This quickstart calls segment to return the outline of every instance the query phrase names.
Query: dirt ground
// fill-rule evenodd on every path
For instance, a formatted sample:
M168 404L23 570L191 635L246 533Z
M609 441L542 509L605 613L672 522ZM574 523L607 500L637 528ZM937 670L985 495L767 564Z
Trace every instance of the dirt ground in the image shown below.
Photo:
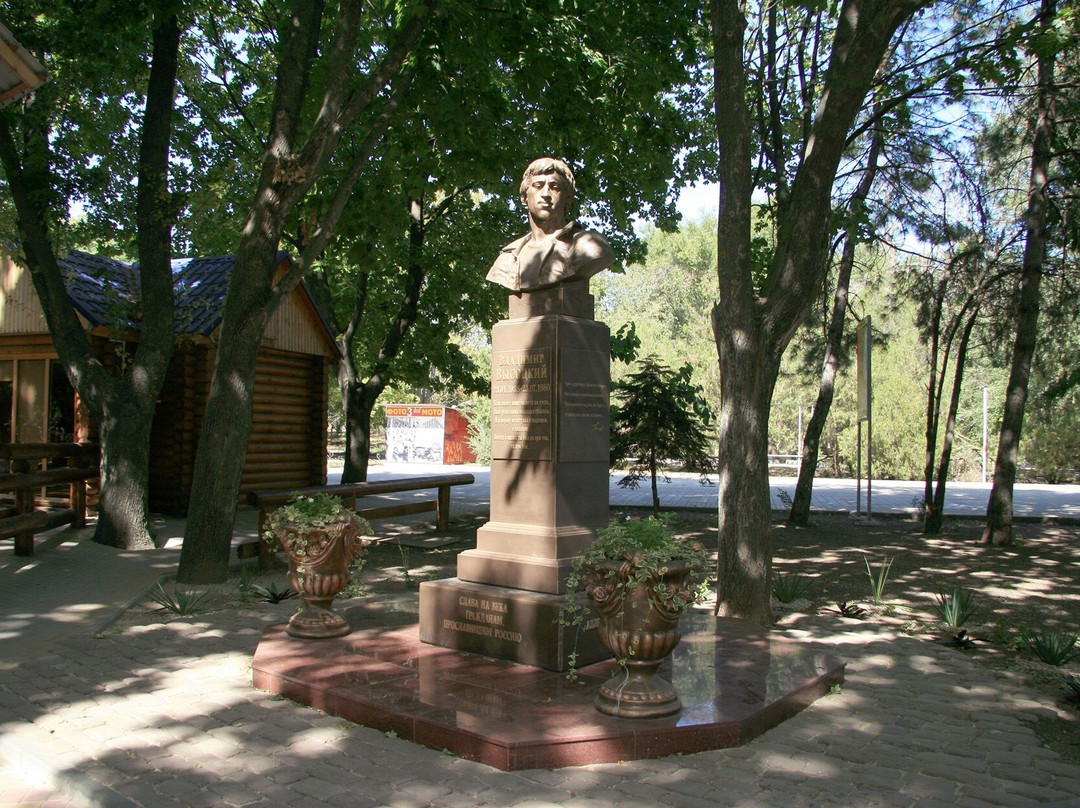
M1080 763L1080 704L1071 700L1066 676L1080 677L1080 656L1057 668L1039 661L1028 647L1024 636L1049 632L1080 634L1080 527L1043 524L1018 524L1015 545L1000 550L980 546L981 521L947 520L942 536L923 537L917 523L897 518L854 519L845 515L815 515L809 527L792 527L778 520L773 525L774 577L802 583L798 599L785 605L774 600L774 617L787 623L806 613L838 612L840 603L850 603L864 612L861 618L926 641L958 645L957 652L1004 671L1057 701L1059 717L1042 719L1037 729L1044 741L1069 761ZM416 591L421 581L454 576L457 553L475 545L475 529L486 520L478 517L462 519L437 536L423 532L412 535L422 547L386 541L370 545L361 572L340 599ZM272 606L260 602L254 584L287 588L282 561L282 568L263 572L248 570L213 588L205 608L272 608L280 611L283 619L295 608L296 599ZM948 627L934 609L940 595L951 593L957 585L971 595L974 614L962 627ZM678 533L693 537L715 552L717 539L713 513L675 513L672 524ZM149 599L133 607L111 630L172 618ZM881 603L874 605L867 562L875 573L891 558ZM453 542L435 546L437 539Z

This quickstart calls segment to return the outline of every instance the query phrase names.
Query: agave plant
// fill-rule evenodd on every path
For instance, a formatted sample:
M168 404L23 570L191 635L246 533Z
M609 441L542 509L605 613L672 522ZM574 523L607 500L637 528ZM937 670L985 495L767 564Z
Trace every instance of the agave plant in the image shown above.
M210 596L210 591L185 590L174 585L172 592L167 592L159 581L150 594L150 598L159 605L159 611L164 611L181 616L189 616L204 613L210 610L206 606Z
M952 628L959 629L976 613L973 604L973 593L963 590L962 586L958 584L954 588L951 594L939 593L935 605L935 610L943 622Z
M1025 645L1044 663L1054 666L1060 666L1076 657L1080 652L1077 644L1080 639L1079 635L1055 631L1046 631L1038 634L1030 634L1025 636Z

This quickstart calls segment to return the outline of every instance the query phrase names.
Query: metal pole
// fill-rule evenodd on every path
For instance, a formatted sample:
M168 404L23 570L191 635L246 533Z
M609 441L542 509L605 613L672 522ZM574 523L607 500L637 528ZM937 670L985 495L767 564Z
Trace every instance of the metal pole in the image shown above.
M861 445L862 425L862 420L857 421L857 440L856 455L857 477L857 492L856 515L861 514L861 459L862 449Z
M988 478L988 398L989 394L988 387L982 387L983 399L983 428L982 451L982 482L985 484Z
M871 344L869 338L866 352L867 386L867 516L872 518L872 420L873 402L872 365L872 355Z

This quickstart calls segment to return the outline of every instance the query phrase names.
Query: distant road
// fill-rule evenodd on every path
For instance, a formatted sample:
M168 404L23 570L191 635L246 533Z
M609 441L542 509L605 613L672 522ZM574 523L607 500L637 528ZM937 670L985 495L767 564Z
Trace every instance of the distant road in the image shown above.
M475 474L475 485L456 487L452 495L454 512L473 511L488 508L490 493L490 469L485 466L383 463L370 467L369 478L373 480L415 475L451 474L465 472ZM1049 517L1080 519L1080 485L1017 484L1014 489L1014 514L1024 518ZM667 483L659 482L659 493L662 507L710 510L717 508L717 489L715 484L701 485L696 474L674 473ZM916 481L896 481L874 480L869 487L871 514L913 514L919 511L923 493L923 483ZM858 493L855 479L818 478L815 482L811 508L816 511L855 513ZM946 487L945 514L980 517L985 515L991 484L953 482ZM616 484L622 475L612 474L610 478L609 501L612 506L651 506L651 493L647 482L635 490L622 489ZM773 510L785 510L794 494L796 479L792 477L770 477ZM866 513L868 509L867 482L863 480L858 512ZM331 469L329 483L339 482L341 469Z

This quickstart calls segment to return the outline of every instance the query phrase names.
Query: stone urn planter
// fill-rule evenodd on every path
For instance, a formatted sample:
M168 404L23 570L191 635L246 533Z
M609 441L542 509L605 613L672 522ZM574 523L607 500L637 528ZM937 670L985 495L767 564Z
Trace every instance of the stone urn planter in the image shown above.
M343 636L351 631L347 621L331 609L333 600L349 581L351 564L363 555L364 541L361 534L370 532L369 524L343 505L337 498L323 494L297 497L269 514L265 537L272 547L284 548L289 560L288 582L299 593L304 605L290 620L286 630L291 636L309 639L319 639Z
M679 620L682 613L701 598L707 560L702 546L675 538L664 521L652 518L616 522L599 532L596 540L575 564L577 574L571 577L569 589L582 587L600 616L599 637L619 663L619 671L602 685L594 705L599 712L622 718L654 718L678 713L682 705L674 686L656 673L659 667L680 641ZM570 605L564 611L575 611Z

